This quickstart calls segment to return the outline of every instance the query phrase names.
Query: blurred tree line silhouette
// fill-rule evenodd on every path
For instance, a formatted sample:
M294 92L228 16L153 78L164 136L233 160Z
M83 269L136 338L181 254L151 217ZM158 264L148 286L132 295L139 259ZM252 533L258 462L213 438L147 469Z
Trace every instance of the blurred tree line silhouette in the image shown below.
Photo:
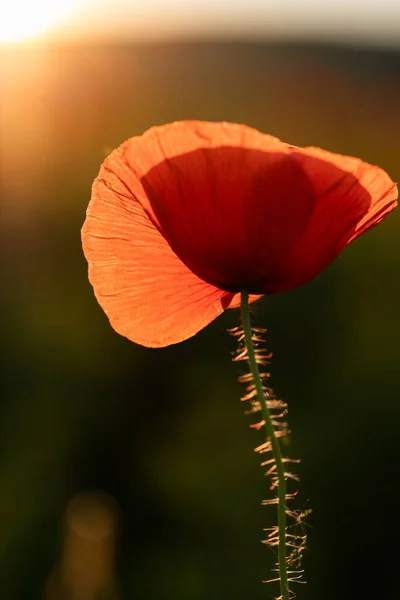
M272 597L273 589L260 583L269 578L274 556L258 542L275 517L271 509L260 507L268 489L253 448L260 442L243 415L236 367L229 361L233 343L225 329L238 323L238 312L229 311L196 337L180 345L156 351L136 346L114 333L94 299L80 245L80 232L93 180L106 153L121 142L155 124L190 118L242 122L297 145L316 145L380 165L396 180L400 180L399 134L400 53L346 48L210 42L135 46L40 46L2 49L1 133L3 380L4 390L0 405L0 595L6 600L174 599L181 600L259 599ZM358 240L327 270L302 289L261 300L254 308L258 325L268 327L268 343L275 356L271 365L273 389L290 404L291 454L302 457L301 503L313 508L306 561L307 585L298 589L298 598L333 600L378 597L393 600L398 597L396 571L400 396L399 359L400 236L397 212L380 227Z

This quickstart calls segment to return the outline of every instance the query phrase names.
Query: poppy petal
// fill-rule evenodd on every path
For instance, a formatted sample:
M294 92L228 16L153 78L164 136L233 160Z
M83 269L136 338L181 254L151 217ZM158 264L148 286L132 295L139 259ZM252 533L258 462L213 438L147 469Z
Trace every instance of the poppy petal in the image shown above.
M154 221L158 226L159 223L151 202L141 184L143 178L154 167L178 156L197 151L203 152L213 148L229 147L258 149L263 146L269 149L274 148L279 150L286 147L278 138L261 133L257 130L244 125L222 122L178 121L166 125L153 127L146 131L143 135L130 138L109 156L105 162L111 161L117 153L121 159L118 174L138 199ZM208 162L209 171L207 175L216 174L219 165ZM166 182L160 181L161 187Z
M123 144L106 159L95 182L82 233L83 246L89 265L89 276L99 302L116 330L130 339L147 346L164 346L181 341L193 335L227 308L240 305L240 290L247 289L252 302L264 294L283 291L302 285L333 261L348 243L379 222L396 206L397 188L384 171L354 158L333 154L317 148L298 148L243 125L191 121L175 123L151 129L142 136L132 138Z
M148 347L161 347L182 341L192 336L218 316L230 302L233 296L203 281L189 270L175 254L134 197L127 194L126 188L119 178L110 172L107 163L94 183L91 203L88 208L86 220L82 230L82 240L84 252L89 264L89 278L94 288L97 299L117 332L135 342Z
M398 196L397 187L386 173L378 167L366 163L356 158L335 154L316 148L297 148L292 153L301 166L314 187L316 200L313 212L305 232L293 247L289 256L280 262L273 273L269 273L268 292L280 292L302 285L311 279L332 262L350 242L380 222L397 204L396 200Z
M126 162L139 178L143 189L136 192L139 200L178 256L196 274L213 285L232 292L247 289L256 295L265 291L260 286L277 261L288 254L307 226L315 201L313 189L301 166L291 159L290 146L245 126L227 124L190 122L169 125L152 130L142 138L134 138L123 145L122 152ZM151 168L145 173L145 165Z

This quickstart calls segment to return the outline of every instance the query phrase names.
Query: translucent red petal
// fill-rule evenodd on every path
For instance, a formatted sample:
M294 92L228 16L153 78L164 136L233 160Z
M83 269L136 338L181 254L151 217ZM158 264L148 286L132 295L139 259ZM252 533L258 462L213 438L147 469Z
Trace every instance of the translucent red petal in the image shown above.
M240 290L245 289L254 295L283 291L303 284L332 262L348 243L379 222L396 204L397 188L384 171L354 158L337 155L315 148L297 148L245 126L222 123L181 122L150 130L142 136L130 139L107 158L95 183L82 235L84 251L89 263L89 275L98 299L116 330L136 342L150 346L168 345L190 337L228 307L237 305Z

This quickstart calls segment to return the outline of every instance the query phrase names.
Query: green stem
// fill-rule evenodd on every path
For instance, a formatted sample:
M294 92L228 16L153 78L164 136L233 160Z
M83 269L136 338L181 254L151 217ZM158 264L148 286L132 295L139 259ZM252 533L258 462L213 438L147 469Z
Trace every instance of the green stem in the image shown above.
M261 406L261 411L265 424L266 434L272 445L272 452L276 465L276 472L278 480L278 502L277 506L278 528L278 559L281 595L282 600L289 600L289 586L286 561L286 484L284 468L280 446L271 420L270 411L267 404L258 365L256 359L255 350L252 338L252 330L249 309L248 293L242 290L241 297L241 310L242 322L248 355L248 362L253 378L257 393L257 398Z

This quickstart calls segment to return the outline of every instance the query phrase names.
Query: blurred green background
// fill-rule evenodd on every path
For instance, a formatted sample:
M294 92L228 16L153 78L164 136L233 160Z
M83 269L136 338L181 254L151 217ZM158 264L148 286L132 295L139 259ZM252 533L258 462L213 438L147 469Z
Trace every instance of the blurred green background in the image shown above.
M387 170L394 180L400 180L399 141L400 56L399 52L312 44L210 41L189 43L37 45L2 49L1 144L2 228L2 394L0 408L0 597L5 600L248 600L272 599L277 590L260 582L269 578L274 556L261 544L262 528L274 524L274 510L260 505L269 492L254 449L262 436L250 430L239 399L238 368L230 362L234 344L225 329L238 323L238 313L230 310L191 340L159 351L139 347L116 335L94 299L79 241L92 182L107 151L151 126L179 119L226 120L245 123L296 145L311 145L358 156ZM305 563L308 586L297 586L299 600L374 598L397 599L400 394L399 357L400 241L398 212L350 246L335 263L302 289L262 299L256 309L258 326L268 326L268 345L274 353L271 381L278 395L288 402L292 433L288 453L302 459L299 505L313 508Z

